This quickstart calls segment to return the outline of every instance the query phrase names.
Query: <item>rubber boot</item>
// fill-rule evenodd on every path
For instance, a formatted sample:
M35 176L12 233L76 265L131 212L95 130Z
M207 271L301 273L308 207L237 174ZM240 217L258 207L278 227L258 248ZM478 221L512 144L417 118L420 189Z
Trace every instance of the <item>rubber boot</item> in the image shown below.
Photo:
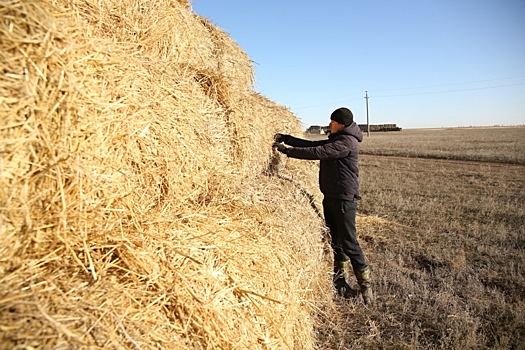
M339 295L345 298L349 298L354 297L358 294L356 291L352 289L348 282L350 275L350 270L349 272L350 266L349 261L340 262L334 261L334 286L338 294Z
M363 299L365 305L369 305L373 303L373 296L371 282L370 270L371 269L367 268L365 270L361 271L355 271L355 274Z

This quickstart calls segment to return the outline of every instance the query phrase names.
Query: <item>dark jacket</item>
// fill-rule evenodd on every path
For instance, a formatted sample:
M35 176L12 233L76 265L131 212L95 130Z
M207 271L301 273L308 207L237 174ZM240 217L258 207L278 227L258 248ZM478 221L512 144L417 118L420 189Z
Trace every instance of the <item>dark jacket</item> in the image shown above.
M348 200L352 201L359 197L358 164L359 142L363 140L363 135L358 125L355 122L336 133L329 135L327 140L314 141L304 140L290 136L286 143L292 147L287 150L286 154L292 158L311 160L320 160L319 184L321 192L324 194L325 198L330 198Z

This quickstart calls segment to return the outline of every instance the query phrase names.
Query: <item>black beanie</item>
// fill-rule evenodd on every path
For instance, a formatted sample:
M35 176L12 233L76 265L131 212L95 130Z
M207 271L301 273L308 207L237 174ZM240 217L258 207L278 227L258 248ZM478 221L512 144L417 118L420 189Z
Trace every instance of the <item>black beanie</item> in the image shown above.
M353 114L348 108L342 107L337 109L331 114L331 120L333 120L340 123L341 124L345 124L343 125L348 126L353 123Z

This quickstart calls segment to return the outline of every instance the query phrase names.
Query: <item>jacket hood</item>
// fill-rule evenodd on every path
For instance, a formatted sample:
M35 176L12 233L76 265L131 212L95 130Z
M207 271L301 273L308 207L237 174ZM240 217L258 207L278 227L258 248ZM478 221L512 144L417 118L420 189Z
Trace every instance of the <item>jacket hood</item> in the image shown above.
M358 142L362 142L363 138L363 134L359 126L359 125L354 122L353 123L346 127L340 131L334 134L329 135L329 137L333 135L333 138L334 136L343 134L344 135L348 135L352 136L358 140Z

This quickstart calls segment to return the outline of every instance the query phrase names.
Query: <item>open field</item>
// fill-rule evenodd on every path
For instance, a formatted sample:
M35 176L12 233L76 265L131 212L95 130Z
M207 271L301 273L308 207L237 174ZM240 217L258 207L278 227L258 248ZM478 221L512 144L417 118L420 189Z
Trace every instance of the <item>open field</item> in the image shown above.
M360 159L362 200L359 209L358 234L374 273L374 286L377 300L375 305L366 308L354 300L341 300L338 304L339 314L327 317L327 328L319 329L321 348L344 349L525 349L525 180L525 166L506 164L502 162L524 164L525 128L496 129L469 129L404 131L400 133L373 134L371 138L365 138L362 149L364 153L392 155L396 157L362 155ZM443 161L439 157L456 161Z
M428 158L448 159L525 164L525 127L494 127L492 128L459 128L437 129L411 129L393 133L372 133L370 137L366 137L361 146L361 153L368 154Z
M508 163L515 164L525 164L525 127L521 126L514 127L494 127L460 128L422 129L407 129L400 132L372 132L370 137L365 136L360 149L361 154L442 159ZM310 139L324 139L327 135L306 135Z

